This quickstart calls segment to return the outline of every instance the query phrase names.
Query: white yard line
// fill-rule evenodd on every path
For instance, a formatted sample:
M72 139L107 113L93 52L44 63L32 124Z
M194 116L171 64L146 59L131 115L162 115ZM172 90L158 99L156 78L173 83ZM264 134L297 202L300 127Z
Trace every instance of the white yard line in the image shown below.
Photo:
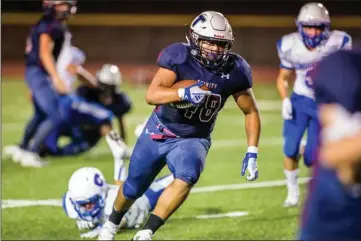
M286 185L285 180L277 180L273 181L267 181L261 182L245 183L222 185L199 187L192 188L191 194L200 193L204 193L224 191L232 190L249 189L264 188L282 186ZM40 206L62 206L62 199L54 199L32 200L6 199L8 200L2 200L2 209L11 208L21 207ZM302 184L307 183L311 178L300 178L298 183ZM231 213L226 215L232 215Z

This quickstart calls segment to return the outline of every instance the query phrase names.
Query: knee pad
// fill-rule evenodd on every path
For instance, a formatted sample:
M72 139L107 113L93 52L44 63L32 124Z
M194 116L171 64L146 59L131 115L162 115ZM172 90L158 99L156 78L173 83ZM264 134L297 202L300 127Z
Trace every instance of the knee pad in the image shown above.
M312 164L314 158L313 151L311 148L305 148L304 155L303 160L304 158L304 164L308 167L310 167Z
M193 174L189 173L176 173L174 176L175 179L179 179L193 186L198 182L199 178L200 175Z
M299 152L299 142L296 141L291 139L292 138L288 138L288 140L285 140L284 147L284 154L288 157L292 158L296 158L298 156Z
M123 188L123 194L125 198L131 200L135 200L142 196L148 187L145 187L141 185L138 185L132 178L128 176L128 177L124 183Z

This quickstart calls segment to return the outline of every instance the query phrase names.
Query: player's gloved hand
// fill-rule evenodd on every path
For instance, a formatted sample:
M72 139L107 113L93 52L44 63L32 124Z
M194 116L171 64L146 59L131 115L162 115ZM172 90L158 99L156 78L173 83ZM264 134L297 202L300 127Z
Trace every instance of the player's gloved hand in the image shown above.
M88 229L92 229L97 225L94 222L82 220L77 220L76 223L78 227L79 231L88 230Z
M205 84L201 81L199 81L199 82L195 84L185 88L179 88L178 90L178 94L181 100L183 101L187 101L191 103L196 106L202 104L205 100L206 96L207 96L211 95L211 91L206 91L201 89L200 87L201 87Z
M127 212L124 217L126 223L125 224L125 228L132 228L139 229L144 222L147 218L149 214L149 210L147 207L147 206L142 205L142 201L141 198L139 199L137 199Z
M102 227L100 224L99 226L98 226L92 230L88 232L84 233L83 233L79 236L82 238L94 238L98 236L100 234Z
M241 176L244 176L246 171L247 169L249 174L246 178L249 181L253 181L257 179L259 174L258 170L257 159L257 147L251 147L248 147L248 149L244 159L243 160L242 168L241 172Z
M283 99L282 104L282 115L285 120L291 120L293 118L292 113L292 104L289 98L287 98L287 97Z
M106 136L106 140L110 148L114 158L117 159L124 159L126 155L127 147L127 146L121 138L119 134L113 130L108 134Z

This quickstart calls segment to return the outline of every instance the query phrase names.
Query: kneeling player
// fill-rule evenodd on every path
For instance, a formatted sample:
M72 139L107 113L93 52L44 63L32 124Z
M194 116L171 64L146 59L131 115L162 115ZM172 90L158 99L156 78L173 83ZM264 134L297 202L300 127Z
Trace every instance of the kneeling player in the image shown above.
M108 185L101 171L93 167L84 167L75 171L69 180L67 193L63 197L63 209L68 217L75 220L81 234L80 238L93 238L99 235L103 223L110 214L112 209L119 186L112 185ZM139 228L140 226L148 216L149 212L155 207L159 197L164 190L173 180L173 175L167 175L153 182L153 183L141 197L137 199L135 203L131 207L122 220L120 228Z

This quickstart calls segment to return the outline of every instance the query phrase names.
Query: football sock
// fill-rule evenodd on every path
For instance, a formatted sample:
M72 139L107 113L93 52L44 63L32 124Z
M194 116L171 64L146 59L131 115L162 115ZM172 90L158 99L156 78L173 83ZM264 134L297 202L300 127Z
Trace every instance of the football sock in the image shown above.
M143 227L142 230L147 230L147 229L151 230L153 234L165 223L165 221L156 215L152 214L151 213L147 221Z

